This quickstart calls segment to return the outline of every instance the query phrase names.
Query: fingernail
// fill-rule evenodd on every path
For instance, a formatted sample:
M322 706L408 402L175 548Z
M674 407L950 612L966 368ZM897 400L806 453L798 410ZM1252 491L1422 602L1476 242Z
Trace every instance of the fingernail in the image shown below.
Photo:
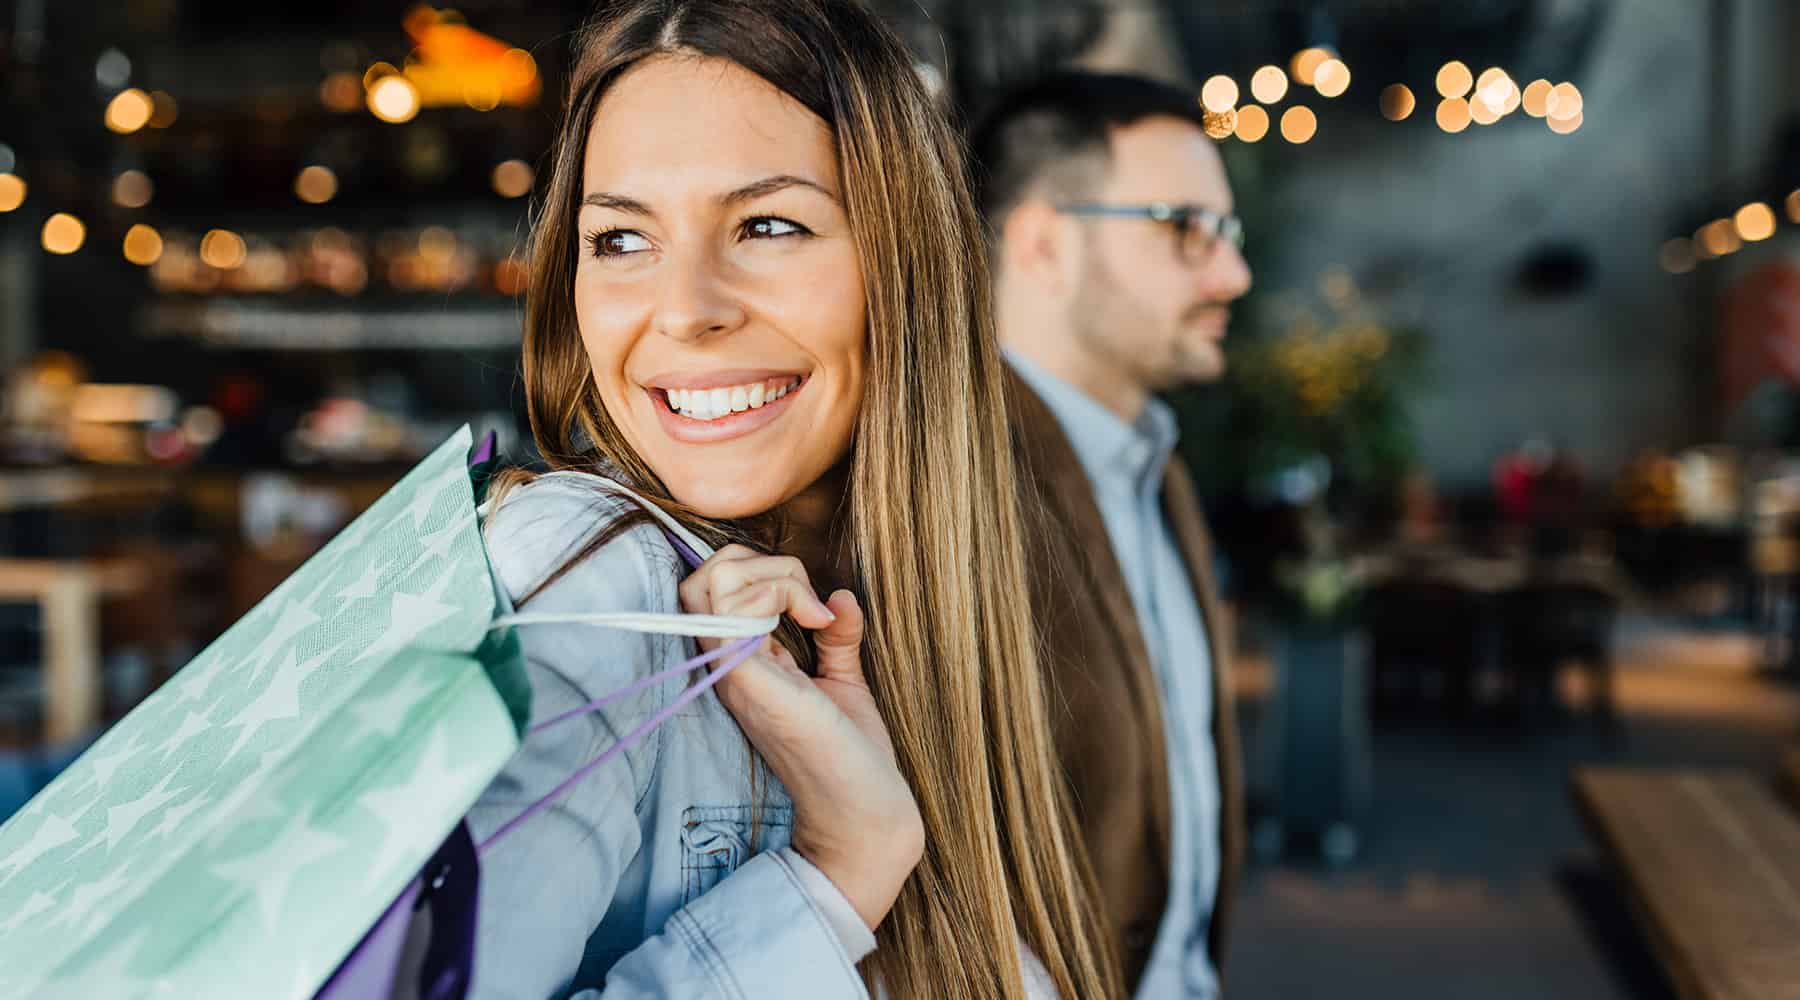
M825 601L819 601L819 606L826 616L833 621L837 620L837 615L833 612L831 610Z

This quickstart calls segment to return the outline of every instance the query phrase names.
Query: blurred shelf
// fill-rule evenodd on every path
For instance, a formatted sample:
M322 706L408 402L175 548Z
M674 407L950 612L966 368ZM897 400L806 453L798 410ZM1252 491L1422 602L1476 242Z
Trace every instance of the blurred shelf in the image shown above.
M216 348L307 351L312 350L515 350L520 344L522 311L515 305L462 306L429 308L286 305L238 298L222 298L199 302L155 302L140 308L136 327L144 336L191 338L197 345Z

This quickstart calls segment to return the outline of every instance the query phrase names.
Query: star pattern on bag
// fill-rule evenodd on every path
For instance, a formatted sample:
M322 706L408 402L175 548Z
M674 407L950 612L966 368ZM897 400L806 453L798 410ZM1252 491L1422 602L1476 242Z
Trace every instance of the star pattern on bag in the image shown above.
M419 705L448 706L449 663L431 652L460 656L466 669L494 611L494 596L465 466L468 431L451 439L89 750L0 830L0 995L136 995L197 934L221 921L246 921L231 940L251 950L232 959L247 977L243 995L306 995L343 955L297 957L307 938L293 933L291 908L397 888L437 845L420 841L421 820L443 824L428 835L438 837L468 804L441 801L446 788L472 799L498 764L470 754L442 726L422 748L406 746ZM316 941L359 929L329 926ZM385 759L391 764L371 770L360 761Z

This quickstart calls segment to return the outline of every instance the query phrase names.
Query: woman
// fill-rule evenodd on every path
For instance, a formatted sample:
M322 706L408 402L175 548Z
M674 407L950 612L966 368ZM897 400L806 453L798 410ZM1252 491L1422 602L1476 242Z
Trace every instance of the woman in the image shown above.
M533 240L523 360L534 437L556 471L499 494L486 528L497 573L514 604L534 612L661 611L785 616L796 625L645 740L596 772L485 858L478 995L534 997L604 985L602 996L860 996L864 976L891 998L1116 997L1114 959L1101 948L1090 875L1075 848L1039 690L982 245L953 134L929 100L899 42L863 8L842 0L641 0L611 5L579 39L563 125ZM557 625L520 631L541 720L683 660L687 641ZM682 691L678 680L586 717L587 730L534 735L472 814L479 835L491 831ZM689 575L656 523L593 472L621 481L720 550Z

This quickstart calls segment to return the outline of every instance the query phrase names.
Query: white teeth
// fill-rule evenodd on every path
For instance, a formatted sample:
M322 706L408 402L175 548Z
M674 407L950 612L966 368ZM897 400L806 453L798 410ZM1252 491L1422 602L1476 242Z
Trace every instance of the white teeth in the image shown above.
M781 398L799 385L796 380L772 389L766 381L737 386L708 389L666 389L667 404L671 410L687 418L697 420L712 420L734 413L762 407Z

